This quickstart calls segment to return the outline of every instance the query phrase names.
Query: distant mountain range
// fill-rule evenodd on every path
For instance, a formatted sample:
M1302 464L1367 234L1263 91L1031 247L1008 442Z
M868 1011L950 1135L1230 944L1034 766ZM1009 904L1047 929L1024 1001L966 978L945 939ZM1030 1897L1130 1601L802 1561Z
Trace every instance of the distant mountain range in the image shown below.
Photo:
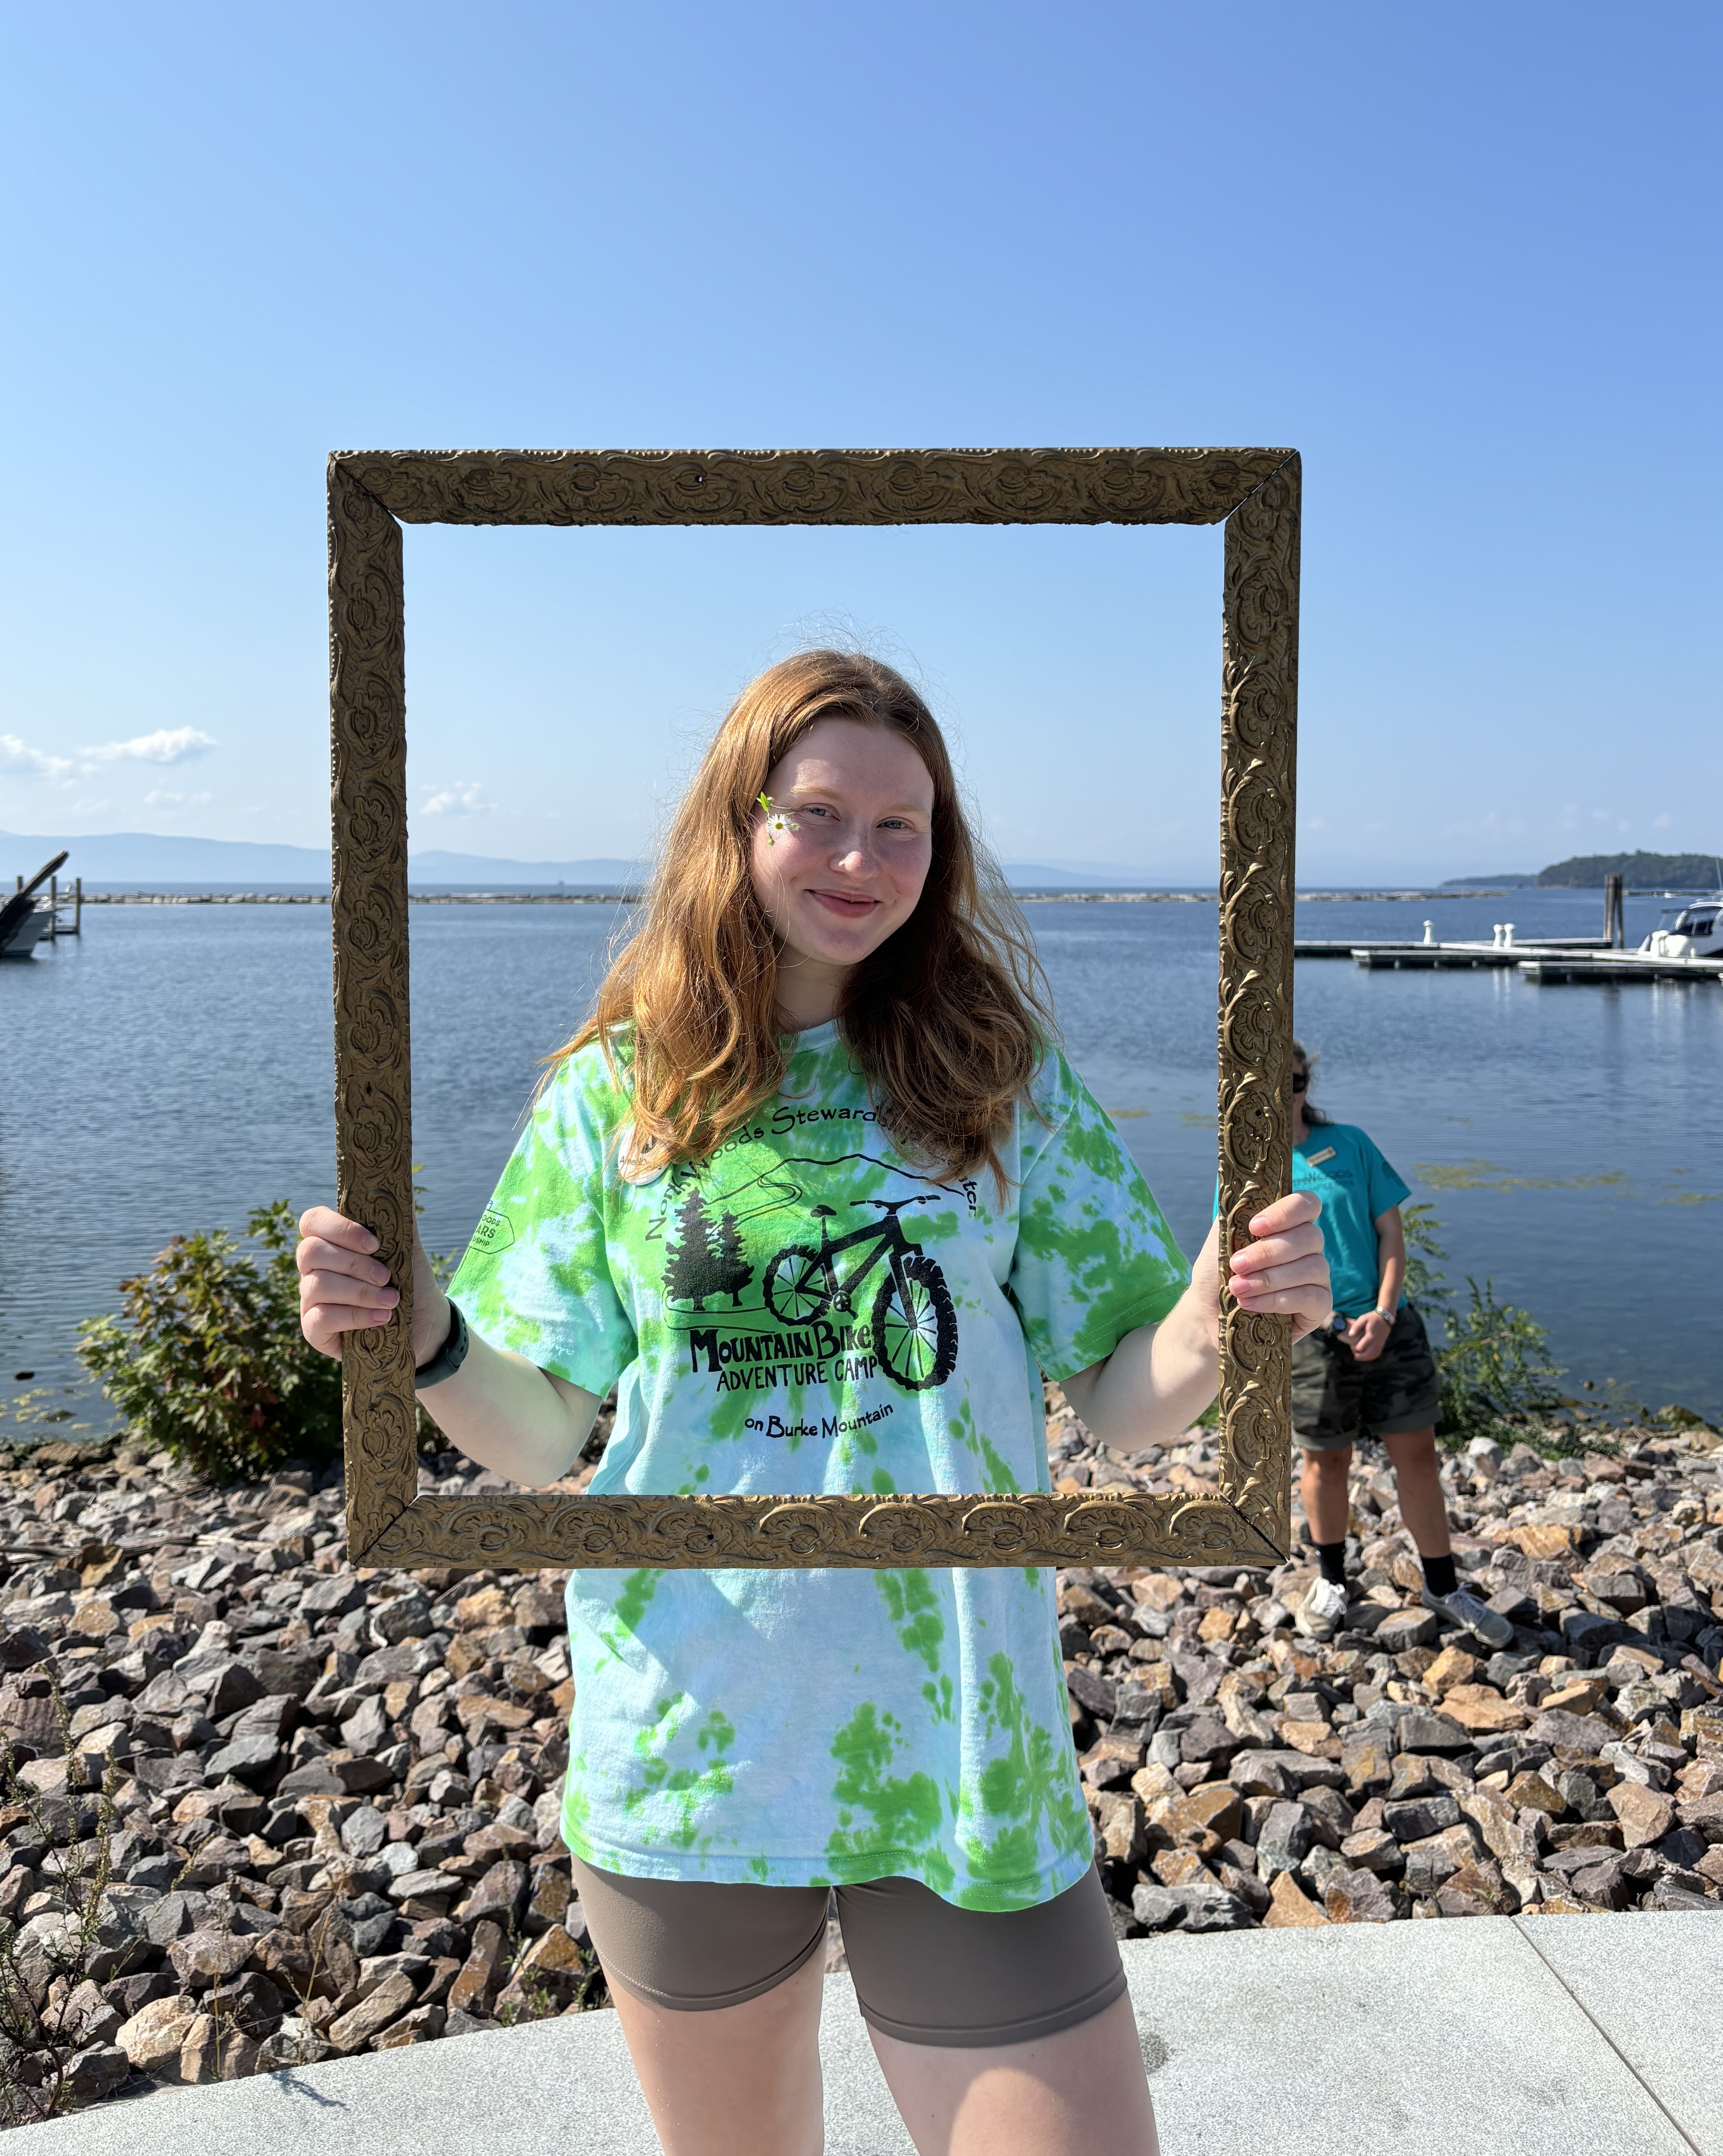
M63 876L81 875L86 885L246 889L268 885L291 885L327 890L330 856L322 848L131 832L71 837L0 832L0 889L21 875L28 878L62 846L71 851ZM415 886L625 888L641 880L644 865L613 856L561 861L514 860L428 849L409 855L409 877ZM1532 875L1523 872L1448 879L1444 889L1544 887L1601 888L1606 873L1623 873L1632 886L1710 891L1718 882L1718 864L1710 855L1636 853L1574 857ZM1080 864L1055 861L1004 863L1007 879L1017 891L1213 888L1213 884L1180 882L1141 868L1107 862Z
M0 882L32 875L62 846L70 850L64 876L81 875L86 885L229 886L289 884L327 888L330 856L324 850L282 844L134 833L81 836L29 835L0 831ZM566 861L525 861L431 850L409 855L409 879L417 886L624 887L641 878L641 865L612 856ZM1147 872L1095 864L1079 871L1065 865L1005 864L1008 881L1019 889L1103 889L1157 887Z
M188 885L243 887L262 884L298 884L326 890L331 875L328 850L285 844L131 833L68 837L0 833L0 875L8 885L20 872L28 877L64 845L71 854L62 876L81 875L86 885ZM623 886L638 877L638 865L616 857L563 862L524 862L432 850L410 855L410 878L422 884Z

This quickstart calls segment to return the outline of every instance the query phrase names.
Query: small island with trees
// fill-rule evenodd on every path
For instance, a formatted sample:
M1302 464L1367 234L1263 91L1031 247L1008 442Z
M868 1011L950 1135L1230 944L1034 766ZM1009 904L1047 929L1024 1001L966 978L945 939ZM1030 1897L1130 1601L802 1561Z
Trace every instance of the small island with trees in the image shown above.
M1723 886L1723 857L1700 853L1663 854L1638 850L1628 853L1576 856L1546 867L1535 875L1521 873L1453 878L1444 882L1443 889L1573 888L1601 889L1608 875L1621 875L1628 888L1709 893Z

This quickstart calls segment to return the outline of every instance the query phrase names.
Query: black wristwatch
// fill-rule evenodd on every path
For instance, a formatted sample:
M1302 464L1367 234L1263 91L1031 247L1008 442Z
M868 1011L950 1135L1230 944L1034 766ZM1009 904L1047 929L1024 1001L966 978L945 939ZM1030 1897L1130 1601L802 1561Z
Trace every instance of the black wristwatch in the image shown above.
M428 1363L414 1369L414 1389L420 1392L448 1378L457 1372L466 1358L469 1344L469 1336L466 1322L458 1306L451 1299L449 1305L450 1317L449 1332L440 1349Z

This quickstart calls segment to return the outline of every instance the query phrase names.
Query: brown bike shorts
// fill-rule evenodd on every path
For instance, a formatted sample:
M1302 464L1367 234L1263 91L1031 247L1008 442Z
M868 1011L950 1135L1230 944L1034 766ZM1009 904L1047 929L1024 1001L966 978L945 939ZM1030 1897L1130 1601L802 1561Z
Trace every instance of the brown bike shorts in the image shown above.
M1402 1304L1381 1357L1360 1363L1341 1333L1324 1329L1296 1341L1292 1350L1292 1418L1295 1434L1305 1451L1338 1451L1361 1438L1373 1440L1420 1430L1436 1422L1441 1402L1438 1377L1424 1324L1414 1306Z
M861 2014L875 2030L908 2043L952 2047L995 2047L1049 2036L1097 2015L1126 1993L1126 1979L1102 1887L1093 1866L1076 1885L1048 1902L1002 1914L959 1909L916 1881L896 1876L836 1887L833 1898ZM681 2011L728 2008L762 1995L794 1974L824 1947L828 1900L827 1888L644 1879L600 1871L575 1858L572 1868L593 1945L609 1983L650 2003Z

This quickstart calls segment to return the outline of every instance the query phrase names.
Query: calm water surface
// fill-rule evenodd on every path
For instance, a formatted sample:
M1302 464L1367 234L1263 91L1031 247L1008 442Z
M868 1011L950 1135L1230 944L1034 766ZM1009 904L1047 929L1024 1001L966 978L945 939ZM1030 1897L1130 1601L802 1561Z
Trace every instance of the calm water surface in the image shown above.
M1715 986L1536 987L1515 973L1365 973L1346 961L1300 961L1296 980L1300 1032L1322 1059L1315 1091L1336 1118L1363 1124L1442 1220L1451 1277L1474 1272L1538 1315L1572 1375L1615 1383L1631 1397L1723 1414L1723 1343L1712 1289L1723 1205L1723 990ZM329 920L323 906L87 909L85 937L0 968L0 1404L76 1380L75 1322L116 1306L115 1286L179 1232L241 1223L249 1208L280 1195L298 1209L333 1198ZM545 1055L577 1024L617 920L609 907L416 907L412 913L415 1151L423 1165L429 1247L458 1250L485 1205ZM1115 1117L1187 1250L1205 1233L1213 1184L1215 912L1212 904L1031 906L1072 1059ZM1483 935L1509 912L1520 936L1592 933L1602 916L1597 894L1526 891L1503 900L1303 904L1303 937L1417 938L1428 916L1443 937ZM1656 902L1629 901L1629 942L1655 921ZM79 1423L102 1414L71 1398Z

